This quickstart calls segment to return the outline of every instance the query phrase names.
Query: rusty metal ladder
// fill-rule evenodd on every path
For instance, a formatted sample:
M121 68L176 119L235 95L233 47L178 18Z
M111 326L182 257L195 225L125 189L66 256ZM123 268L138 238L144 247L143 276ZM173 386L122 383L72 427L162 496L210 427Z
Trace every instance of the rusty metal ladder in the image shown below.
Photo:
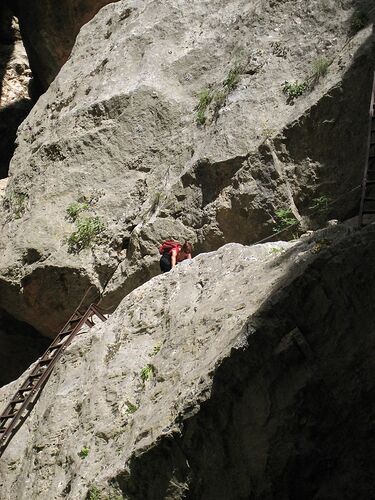
M363 227L365 225L375 221L375 140L375 114L374 110L375 102L375 73L374 75L369 115L369 128L366 160L362 185L362 190L358 222L359 227Z
M79 306L64 326L43 355L38 361L36 365L13 397L0 416L0 456L2 455L13 437L28 416L39 397L43 388L52 372L55 365L60 358L66 348L70 345L74 338L85 324L91 328L95 324L93 319L95 315L104 322L107 319L98 308L95 304L91 304L86 311L82 313Z

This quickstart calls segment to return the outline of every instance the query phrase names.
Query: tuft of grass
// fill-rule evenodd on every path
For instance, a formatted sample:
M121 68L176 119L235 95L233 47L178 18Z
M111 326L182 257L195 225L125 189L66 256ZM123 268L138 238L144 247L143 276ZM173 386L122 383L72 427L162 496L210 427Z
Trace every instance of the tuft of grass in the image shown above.
M361 30L366 27L370 20L369 15L364 11L358 11L353 14L353 15L350 21L349 30L349 34L350 36L354 36L356 34Z
M283 92L287 97L289 102L293 101L300 96L303 95L308 88L308 86L307 82L302 81L302 82L297 81L291 82L286 81L282 84L282 88Z
M222 84L222 88L217 88L216 90L208 89L202 90L199 95L199 101L196 107L197 113L196 118L197 124L204 125L206 122L206 113L208 108L212 103L214 117L217 117L218 111L224 104L229 93L235 89L238 85L243 68L240 63L236 63L229 71L229 72Z
M239 82L241 73L242 73L242 66L240 63L236 63L230 70L228 74L223 83L223 86L227 89L228 93L235 89L237 86Z
M312 79L316 84L319 80L327 75L329 68L330 64L333 62L325 57L318 57L313 63Z
M295 225L297 225L298 221L297 220L290 209L278 209L275 214L276 222L275 226L273 230L274 232L278 232L286 229Z
M126 413L131 414L135 413L138 409L138 407L129 401L126 401L125 403L127 407Z
M91 246L98 236L104 229L104 225L102 221L97 217L88 217L83 219L80 219L76 222L77 228L68 238L68 249L69 253L79 253L83 249Z
M87 447L83 447L81 451L79 453L78 451L78 455L82 460L84 459L88 456L89 452L89 448Z
M212 100L212 93L210 89L205 89L200 92L199 96L199 100L196 110L197 108L197 122L202 125L204 124L206 120L206 115L205 117L206 111L207 109Z
M152 364L148 364L141 370L141 374L140 374L142 382L146 382L146 381L151 379L155 374L155 369Z
M68 216L70 220L74 222L82 211L89 209L89 205L86 201L81 203L79 202L73 202L67 207L66 211Z

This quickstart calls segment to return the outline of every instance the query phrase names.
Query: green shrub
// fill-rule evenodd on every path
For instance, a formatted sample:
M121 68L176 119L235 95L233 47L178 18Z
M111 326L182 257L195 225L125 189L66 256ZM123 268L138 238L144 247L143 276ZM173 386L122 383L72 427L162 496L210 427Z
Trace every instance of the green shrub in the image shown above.
M353 14L353 15L350 21L349 32L349 36L353 36L365 27L369 23L370 19L368 14L364 11L358 11Z
M155 372L153 365L149 364L147 364L141 371L141 380L144 382L151 379L154 376Z
M308 89L308 85L306 82L302 82L296 81L291 83L287 81L283 83L282 87L283 93L289 98L287 99L291 101L302 95Z
M77 220L76 224L78 228L68 237L68 251L71 253L78 253L83 249L91 246L93 242L97 239L98 235L104 230L104 225L101 220L97 217L88 217L86 218Z
M286 229L295 225L299 225L297 220L290 209L280 209L276 211L275 216L276 220L276 224L273 230L274 232L278 232Z
M78 451L78 455L81 459L85 459L88 456L89 452L89 448L87 447L83 447L81 451L79 453Z

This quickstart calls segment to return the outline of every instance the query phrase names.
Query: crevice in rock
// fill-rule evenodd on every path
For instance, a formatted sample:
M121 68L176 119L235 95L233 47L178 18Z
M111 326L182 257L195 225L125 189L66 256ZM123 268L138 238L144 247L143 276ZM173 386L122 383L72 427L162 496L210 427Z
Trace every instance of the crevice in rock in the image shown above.
M15 142L18 127L28 115L40 93L34 83L28 61L19 30L17 18L13 14L12 10L3 4L0 8L0 180L8 176L9 165L15 149Z
M0 365L2 369L0 372L0 386L7 384L16 379L35 361L39 358L49 345L50 340L42 335L31 326L17 320L2 310L0 310Z

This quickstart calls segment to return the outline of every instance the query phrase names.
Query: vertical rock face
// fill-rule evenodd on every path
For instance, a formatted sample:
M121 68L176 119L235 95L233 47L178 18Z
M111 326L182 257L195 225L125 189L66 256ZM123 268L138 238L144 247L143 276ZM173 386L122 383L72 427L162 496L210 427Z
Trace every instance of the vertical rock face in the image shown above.
M213 250L230 241L248 244L273 233L278 222L277 211L290 210L297 219L309 218L310 207L321 197L332 202L330 215L345 217L356 209L367 130L367 115L372 76L372 55L369 28L348 39L352 8L330 1L313 0L307 9L304 2L262 2L239 0L182 1L124 0L103 7L81 30L71 56L20 130L17 150L11 166L11 177L3 203L0 248L0 306L50 335L67 317L89 285L106 292L106 305L117 305L124 295L158 272L157 246L163 238L190 238L196 245L197 252ZM82 250L75 245L85 227L103 229L93 243ZM309 88L293 100L283 92L285 82L304 82ZM81 210L74 221L67 212L78 203ZM327 73L323 77L316 65L321 62Z
M34 75L38 79L43 91L47 88L69 56L80 28L92 18L104 5L108 4L112 0L64 0L57 2L53 0L39 0L32 2L28 0L16 0L9 3L16 13L20 21L22 34Z
M10 160L13 154L17 128L27 115L30 110L32 105L29 93L29 84L31 76L28 60L20 35L17 21L10 10L3 3L0 7L0 179L7 176Z

